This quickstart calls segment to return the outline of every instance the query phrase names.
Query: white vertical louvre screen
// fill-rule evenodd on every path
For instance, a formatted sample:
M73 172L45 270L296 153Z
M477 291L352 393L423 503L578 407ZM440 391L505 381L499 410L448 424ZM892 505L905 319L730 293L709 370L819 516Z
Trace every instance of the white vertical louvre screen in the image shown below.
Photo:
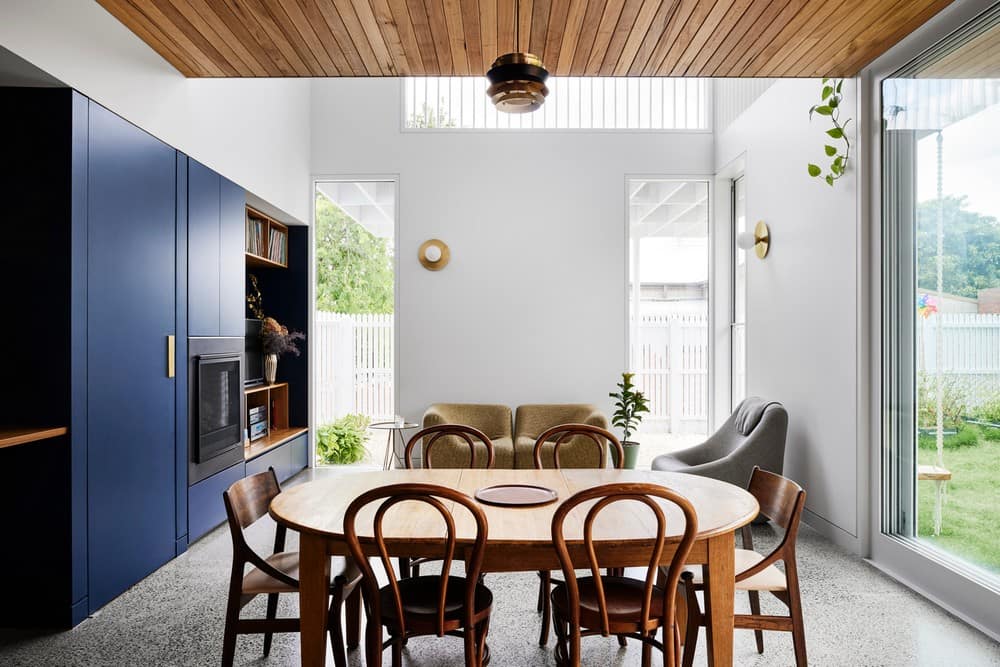
M550 93L543 107L534 113L522 114L498 113L486 95L488 80L480 77L411 77L404 79L404 126L408 129L584 129L607 130L672 130L709 131L711 127L710 83L708 79L691 78L551 77L547 83Z

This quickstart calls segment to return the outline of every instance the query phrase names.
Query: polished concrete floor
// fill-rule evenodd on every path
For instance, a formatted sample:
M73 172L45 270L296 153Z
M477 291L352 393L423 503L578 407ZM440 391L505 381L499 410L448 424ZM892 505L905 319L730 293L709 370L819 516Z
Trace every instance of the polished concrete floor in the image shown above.
M226 528L219 528L191 546L188 552L151 575L73 630L56 633L0 631L0 665L148 666L159 665L214 665L219 663L231 546ZM809 657L811 665L850 666L940 665L949 667L1000 666L1000 645L879 572L865 562L842 551L806 528L800 534L799 558ZM489 641L495 667L554 666L551 649L537 646L539 616L535 611L536 575L488 575L486 584L494 591L495 603ZM757 655L750 632L737 631L734 664L752 666L786 666L794 663L790 638L782 633L765 633L765 654ZM441 667L462 665L461 642L455 638L419 638L411 641L403 659L415 667ZM277 636L269 659L261 656L261 637L240 637L237 649L237 665L298 665L297 635ZM636 644L620 650L615 641L598 638L584 639L584 665L624 667L639 666L640 650ZM273 538L273 526L266 518L252 529L253 542L263 550ZM757 543L763 547L774 541L775 535L769 527L755 528ZM293 614L298 610L295 596L286 596L278 613ZM782 613L782 605L773 599L764 601L764 612ZM245 615L264 613L261 599L244 609ZM351 666L363 666L363 657L357 651L349 655ZM704 653L700 650L695 665L705 665Z

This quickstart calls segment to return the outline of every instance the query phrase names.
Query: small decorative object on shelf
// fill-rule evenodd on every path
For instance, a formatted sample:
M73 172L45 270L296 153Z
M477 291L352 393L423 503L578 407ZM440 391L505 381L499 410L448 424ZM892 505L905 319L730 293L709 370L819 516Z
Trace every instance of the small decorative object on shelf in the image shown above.
M264 361L264 371L265 381L269 384L274 384L276 378L277 364L278 357L287 354L292 354L297 357L300 353L296 341L306 339L303 333L295 331L289 331L287 327L280 324L273 318L269 317L263 319L262 334L262 349L265 356Z
M259 287L257 277L251 273L248 276L250 283L249 292L246 297L248 308L253 315L257 319L263 320L265 317L262 305L262 295Z
M615 408L612 421L613 425L622 429L623 433L622 443L625 454L625 469L635 469L640 443L628 440L641 422L643 413L649 412L648 401L641 391L635 390L632 380L634 373L623 372L621 382L617 384L619 391L615 393L609 393L610 397L616 399Z

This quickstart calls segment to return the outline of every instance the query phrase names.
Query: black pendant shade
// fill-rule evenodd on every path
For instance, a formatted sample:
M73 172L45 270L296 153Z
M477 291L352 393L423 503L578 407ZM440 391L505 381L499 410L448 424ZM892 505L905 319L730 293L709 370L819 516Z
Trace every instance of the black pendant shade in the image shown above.
M541 107L549 91L545 85L548 73L539 57L529 53L518 52L505 54L496 59L487 74L490 84L487 93L497 110L506 113L526 113L534 111Z

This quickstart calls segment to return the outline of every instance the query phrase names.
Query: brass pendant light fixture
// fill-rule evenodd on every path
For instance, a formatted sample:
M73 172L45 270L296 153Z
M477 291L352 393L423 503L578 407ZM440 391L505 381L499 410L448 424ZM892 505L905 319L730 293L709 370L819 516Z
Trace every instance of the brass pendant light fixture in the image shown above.
M502 55L495 60L487 74L490 84L487 93L497 110L506 113L530 113L540 108L549 92L545 84L549 75L539 56L526 52L517 51ZM520 47L519 34L519 16L520 0L514 0L515 4L514 38L516 50Z

